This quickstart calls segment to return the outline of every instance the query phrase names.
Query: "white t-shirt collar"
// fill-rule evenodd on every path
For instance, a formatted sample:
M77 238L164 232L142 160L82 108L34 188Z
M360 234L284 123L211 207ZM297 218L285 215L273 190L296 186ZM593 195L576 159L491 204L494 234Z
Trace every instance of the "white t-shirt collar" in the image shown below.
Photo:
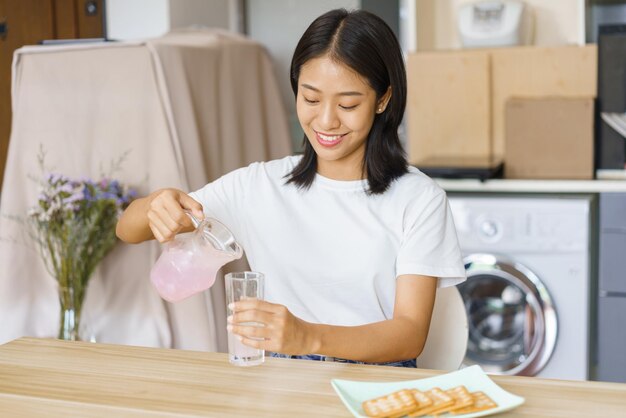
M314 183L326 188L338 190L363 191L367 190L368 186L368 182L367 179L357 180L337 180L326 177L316 173L315 181Z

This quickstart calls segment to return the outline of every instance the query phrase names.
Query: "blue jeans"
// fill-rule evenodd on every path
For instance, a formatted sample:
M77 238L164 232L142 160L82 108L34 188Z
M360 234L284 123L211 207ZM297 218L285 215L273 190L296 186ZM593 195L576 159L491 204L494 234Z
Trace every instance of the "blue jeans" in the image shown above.
M403 367L416 368L416 359L383 363L368 363L364 362L326 356L312 354L306 355L289 355L272 352L268 353L271 357L282 358L301 359L319 361L329 361L342 363L363 364L379 365L384 366Z

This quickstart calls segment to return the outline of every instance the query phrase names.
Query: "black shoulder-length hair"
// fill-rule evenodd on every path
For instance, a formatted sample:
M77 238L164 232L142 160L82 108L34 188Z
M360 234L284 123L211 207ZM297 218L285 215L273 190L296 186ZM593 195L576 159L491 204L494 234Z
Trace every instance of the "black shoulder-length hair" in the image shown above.
M386 23L376 15L363 10L349 11L342 9L336 9L321 15L309 26L297 44L291 63L290 78L292 89L297 99L299 77L302 66L312 59L327 55L333 59L351 68L363 77L375 91L378 101L391 87L391 98L384 111L376 115L371 129L366 140L366 147L363 165L363 173L367 176L369 194L383 194L395 179L408 172L408 167L404 150L400 142L397 131L404 114L406 103L406 73L401 49L395 35ZM300 188L308 189L314 181L317 169L317 155L305 135L304 140L304 154L300 162L287 176L287 183L293 183Z

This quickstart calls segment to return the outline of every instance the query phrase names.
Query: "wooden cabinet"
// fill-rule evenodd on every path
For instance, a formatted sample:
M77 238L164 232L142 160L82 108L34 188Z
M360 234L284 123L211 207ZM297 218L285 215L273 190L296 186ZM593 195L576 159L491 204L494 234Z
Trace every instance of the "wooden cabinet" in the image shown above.
M104 37L103 17L105 0L0 0L0 22L4 27L4 34L0 34L0 185L2 183L10 135L11 117L11 67L13 52L22 46L35 44L47 39L98 38Z

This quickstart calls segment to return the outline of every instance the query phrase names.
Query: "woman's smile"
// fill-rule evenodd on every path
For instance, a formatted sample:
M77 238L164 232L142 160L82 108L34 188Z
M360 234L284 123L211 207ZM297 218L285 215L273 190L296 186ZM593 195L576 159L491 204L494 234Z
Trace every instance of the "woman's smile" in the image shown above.
M347 133L343 134L327 134L314 130L317 140L319 144L325 147L333 147L339 144L343 140Z

